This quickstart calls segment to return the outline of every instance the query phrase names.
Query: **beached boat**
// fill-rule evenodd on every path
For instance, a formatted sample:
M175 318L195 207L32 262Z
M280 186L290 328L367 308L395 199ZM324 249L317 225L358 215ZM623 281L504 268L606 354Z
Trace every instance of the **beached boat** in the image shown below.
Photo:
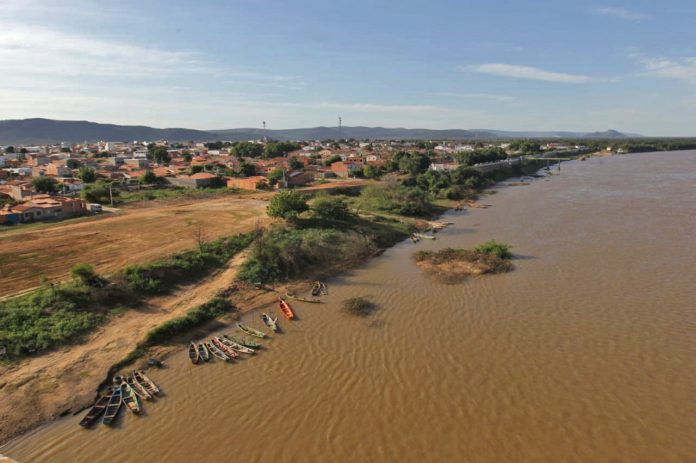
M282 298L278 298L279 307L282 314L284 315L286 319L290 320L294 318L294 313L291 308L289 304L284 300Z
M143 387L152 395L160 395L160 390L156 384L146 375L145 371L141 370L133 370L132 374L136 381Z
M238 352L249 354L253 354L256 352L252 349L244 346L234 341L228 339L224 337L218 337L217 339L222 343L234 350Z
M122 399L124 403L127 407L132 413L136 414L140 413L140 404L137 396L132 388L131 388L126 381L122 382L120 387L121 389Z
M318 281L316 281L312 289L311 294L314 296L324 295L328 295L328 289L325 283Z
M125 376L125 380L128 385L138 397L147 400L152 400L152 395L148 392L146 388L137 381L136 380L133 375Z
M212 344L208 343L206 343L207 348L208 348L213 355L224 361L229 361L230 357L228 356L221 350L216 346Z
M84 427L88 427L95 423L99 416L104 412L108 405L114 390L110 390L108 393L100 397L85 416L80 422L80 426Z
M264 338L267 336L264 332L240 323L236 323L236 325L239 329L247 334L260 338Z
M322 303L322 301L318 298L311 298L299 296L291 294L287 294L285 295L287 299L291 299L303 302L312 303Z
M190 359L193 364L198 364L201 360L197 346L194 342L190 342L188 353Z
M272 331L277 332L279 328L277 322L277 316L275 319L271 317L265 313L264 312L261 316L262 321L269 327Z
M409 236L413 243L418 243L420 240L420 238L412 234Z
M197 346L198 351L200 359L205 362L211 361L210 360L210 354L207 349L204 343L198 343Z
M235 350L223 343L220 339L221 338L212 338L211 340L213 345L214 345L224 352L224 353L232 359L239 357L239 353L235 351Z
M263 346L252 339L242 337L238 339L232 336L227 335L223 334L222 337L223 337L234 342L253 349L259 349Z
M419 233L414 233L413 237L414 236L421 239L434 240L436 239L436 237Z
M111 425L118 414L122 404L122 392L120 387L116 387L113 392L110 398L107 406L104 412L103 424L107 425Z

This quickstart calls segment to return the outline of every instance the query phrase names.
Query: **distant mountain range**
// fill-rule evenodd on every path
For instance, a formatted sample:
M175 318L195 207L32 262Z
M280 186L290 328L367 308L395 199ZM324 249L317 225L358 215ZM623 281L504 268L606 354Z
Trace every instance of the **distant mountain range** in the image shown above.
M132 126L96 123L85 121L63 121L39 118L29 119L0 121L0 145L26 144L73 143L103 141L147 141L163 139L171 141L210 141L221 140L236 141L257 139L265 137L277 140L318 140L344 138L386 140L475 140L533 138L551 139L557 138L617 139L643 137L636 134L626 134L613 130L600 132L538 131L504 131L484 129L465 130L461 129L442 130L368 127L342 127L339 132L338 127L322 127L276 130L265 130L254 128L245 128L221 130L197 130L181 128L169 128L161 129L144 126Z

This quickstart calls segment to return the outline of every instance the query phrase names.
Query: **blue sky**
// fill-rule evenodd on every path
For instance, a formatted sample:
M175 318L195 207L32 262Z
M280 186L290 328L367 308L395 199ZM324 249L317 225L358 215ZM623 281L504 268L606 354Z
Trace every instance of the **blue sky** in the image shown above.
M486 128L516 130L604 130L609 128L652 135L696 135L696 2L687 0L590 2L582 1L361 1L137 1L95 2L83 0L45 1L0 0L0 119L35 117L206 129L257 127L266 119L269 128L287 128L337 124L339 114L346 125L440 128Z

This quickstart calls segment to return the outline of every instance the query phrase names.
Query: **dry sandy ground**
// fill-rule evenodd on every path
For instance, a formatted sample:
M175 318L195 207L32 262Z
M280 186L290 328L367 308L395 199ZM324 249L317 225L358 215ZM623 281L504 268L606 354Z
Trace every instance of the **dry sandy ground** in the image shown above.
M40 224L26 228L19 227L0 232L0 297L19 293L39 286L42 276L51 280L67 279L71 266L80 263L91 263L99 273L108 274L131 264L148 262L175 252L194 247L196 243L196 233L199 223L205 240L211 240L220 236L250 231L257 225L257 221L265 219L265 201L248 197L240 198L230 195L212 199L167 202L162 204L150 203L145 207L135 207L125 208L113 214L49 224Z
M105 380L110 366L122 359L142 340L150 329L174 317L181 316L185 311L209 300L218 292L229 287L234 283L239 266L246 256L242 253L231 260L227 268L208 278L202 283L181 288L171 295L152 298L140 309L134 309L114 319L94 333L81 344L64 348L38 357L27 359L12 367L0 366L0 444L12 437L66 413L74 413L91 404L94 400L98 386ZM231 297L239 310L244 312L272 303L277 296L275 292L250 289L244 289ZM174 342L171 346L157 349L152 353L162 359L171 350L184 348L182 342ZM217 326L225 321L211 323ZM145 363L144 359L135 364Z

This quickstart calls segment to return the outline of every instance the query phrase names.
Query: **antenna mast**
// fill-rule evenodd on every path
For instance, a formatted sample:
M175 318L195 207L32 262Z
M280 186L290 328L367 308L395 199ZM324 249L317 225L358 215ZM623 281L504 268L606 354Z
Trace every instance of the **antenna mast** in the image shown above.
M342 138L342 118L340 115L338 118L338 128L339 140L343 139Z
M266 121L262 121L263 129L263 138L265 142L267 142L266 125Z

